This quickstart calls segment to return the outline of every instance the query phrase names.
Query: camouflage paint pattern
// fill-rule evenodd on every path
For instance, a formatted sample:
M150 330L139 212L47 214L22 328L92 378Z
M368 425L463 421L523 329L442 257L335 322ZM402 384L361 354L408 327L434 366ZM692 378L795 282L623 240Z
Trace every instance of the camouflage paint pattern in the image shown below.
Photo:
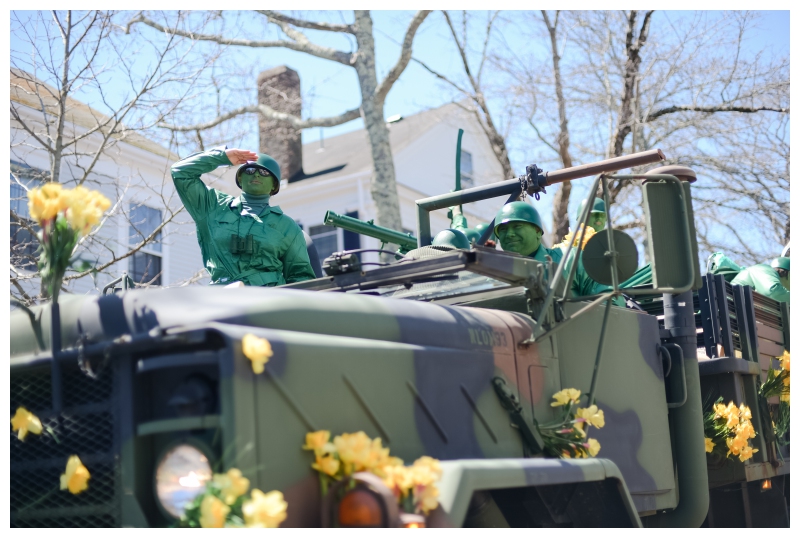
M570 346L569 339L521 345L531 335L532 323L526 315L495 310L386 299L354 294L322 293L276 289L225 289L208 287L138 291L96 298L71 298L64 301L63 342L76 342L81 331L91 342L172 327L174 333L205 328L220 333L231 351L219 354L221 415L213 425L221 428L225 468L236 465L252 478L254 487L283 490L290 507L287 525L307 526L318 520L318 489L309 454L300 448L306 432L326 428L335 434L363 430L371 437L381 437L394 453L409 463L423 455L449 460L523 457L520 438L491 388L491 377L501 375L538 421L549 421L554 414L549 402L553 393L568 385L586 389L584 358L593 357L592 321L586 320L584 348ZM636 391L614 393L602 376L598 401L607 414L618 413L623 422L598 432L603 451L635 486L634 494L675 487L662 473L673 464L657 447L669 447L665 412L662 418L657 403L664 405L663 387L657 392L657 376L649 362L654 353L639 350L640 332L654 329L655 319L616 309L609 330L628 332L632 338L617 338L607 347L609 376L626 369L637 379ZM274 351L264 374L255 375L248 360L241 354L241 338L249 332L268 339ZM13 354L31 353L33 340L28 318L14 312L11 326L16 336ZM169 425L139 424L138 433L169 430ZM187 423L173 420L173 428L188 429ZM613 430L615 441L601 436L606 430ZM132 405L145 396L134 392Z

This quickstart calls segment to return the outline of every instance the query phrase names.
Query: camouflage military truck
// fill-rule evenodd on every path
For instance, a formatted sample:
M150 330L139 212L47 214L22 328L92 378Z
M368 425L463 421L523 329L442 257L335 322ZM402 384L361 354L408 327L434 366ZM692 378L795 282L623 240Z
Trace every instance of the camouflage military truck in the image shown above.
M347 496L322 498L309 453L301 449L306 433L322 429L336 433L365 431L407 462L426 454L442 461L439 506L426 517L426 526L509 527L590 526L672 527L788 524L788 449L767 435L755 392L763 363L788 348L788 311L761 299L748 290L701 276L696 252L689 169L661 168L642 176L611 176L615 171L664 160L656 150L546 174L532 165L521 178L418 201L418 246L397 262L365 272L355 252L336 254L326 262L327 277L276 288L193 287L126 291L99 296L62 296L55 317L50 304L11 313L11 410L21 405L37 415L50 434L11 439L11 524L18 527L171 526L197 490L196 478L230 467L240 468L261 491L281 490L289 504L285 526L342 525L338 516ZM611 284L612 291L595 297L569 297L569 268L487 248L445 249L430 246L429 211L496 197L532 195L559 181L596 175L592 194L610 178L642 179L653 286L620 291L626 272L620 259L634 255L622 234L600 232L586 245L583 256L588 273ZM536 425L553 419L552 395L567 386L579 389L605 411L605 427L591 433L603 446L597 458L569 459L545 457ZM751 405L761 450L748 462L708 459L704 450L703 400L710 393ZM377 526L401 526L397 510L375 484L366 484L364 495L347 505L377 511ZM75 496L57 487L67 457L76 453L91 471L90 488ZM241 347L247 333L269 340L273 353L262 374L255 374ZM608 299L624 291L632 308L613 307Z

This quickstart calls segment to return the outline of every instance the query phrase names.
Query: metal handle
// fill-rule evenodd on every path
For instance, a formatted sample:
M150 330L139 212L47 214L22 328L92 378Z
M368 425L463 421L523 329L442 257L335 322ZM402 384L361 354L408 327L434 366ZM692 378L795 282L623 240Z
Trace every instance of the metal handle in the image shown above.
M658 349L663 358L666 358L668 362L668 366L664 374L664 379L666 380L670 373L672 368L672 362L671 355L665 346L659 345Z
M682 407L686 403L688 395L685 369L684 364L684 357L682 348L678 345L674 343L665 343L660 346L661 350L665 351L669 354L671 364L670 373L672 373L672 365L680 365L680 383L682 392L680 401L671 402L667 402L667 406L669 409ZM673 362L670 349L676 350L678 355L678 360Z

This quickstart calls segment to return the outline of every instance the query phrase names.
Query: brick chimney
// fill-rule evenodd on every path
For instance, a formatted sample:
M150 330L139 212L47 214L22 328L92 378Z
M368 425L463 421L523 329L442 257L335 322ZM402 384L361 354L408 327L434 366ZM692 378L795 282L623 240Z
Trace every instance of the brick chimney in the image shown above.
M265 118L260 115L259 120L259 152L268 154L277 160L281 168L282 179L289 180L298 175L302 175L302 147L300 131L293 127L287 122ZM300 79L297 72L285 66L279 66L260 73L257 79L259 104L264 104L277 111L301 117L301 109L302 103L300 91Z

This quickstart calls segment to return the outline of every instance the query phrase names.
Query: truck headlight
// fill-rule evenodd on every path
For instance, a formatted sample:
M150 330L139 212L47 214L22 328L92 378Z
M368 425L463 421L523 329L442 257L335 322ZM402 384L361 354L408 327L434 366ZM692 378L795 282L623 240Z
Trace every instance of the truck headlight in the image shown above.
M212 478L212 471L207 457L197 448L188 444L179 444L166 452L157 465L155 476L155 487L158 500L165 511L177 518L181 517L187 504L205 490L206 482Z

